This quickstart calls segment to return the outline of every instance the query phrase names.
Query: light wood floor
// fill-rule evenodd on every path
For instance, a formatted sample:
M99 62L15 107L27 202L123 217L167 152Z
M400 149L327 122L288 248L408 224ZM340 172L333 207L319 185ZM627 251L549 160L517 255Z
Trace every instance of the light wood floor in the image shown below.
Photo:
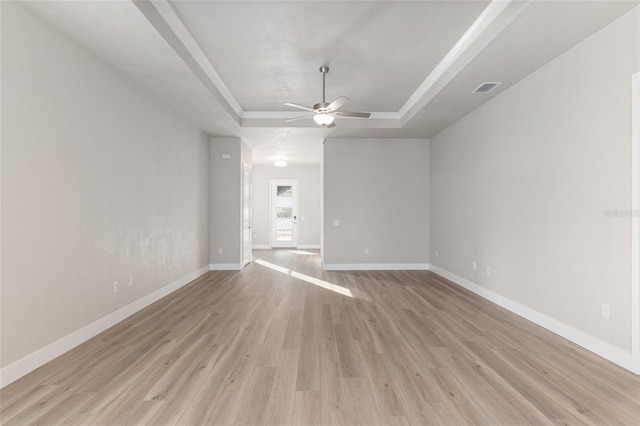
M318 253L279 251L254 251L257 260L240 272L221 271L208 274L30 374L1 390L1 421L7 425L40 424L92 424L341 425L422 425L611 424L640 425L640 378L456 286L430 272L321 272Z

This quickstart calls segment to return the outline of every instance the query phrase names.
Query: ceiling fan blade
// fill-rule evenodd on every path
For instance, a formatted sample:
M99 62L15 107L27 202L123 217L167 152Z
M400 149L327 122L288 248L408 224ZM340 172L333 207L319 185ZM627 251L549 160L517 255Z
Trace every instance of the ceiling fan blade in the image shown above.
M333 114L337 116L344 117L352 117L365 118L369 118L371 114L369 113L360 112L340 111L335 111Z
M345 104L351 99L349 98L344 96L340 96L332 102L325 108L330 111L335 111Z
M325 126L325 127L330 128L334 127L336 126L335 121L331 123Z
M285 122L289 122L301 119L307 118L311 118L314 116L312 115L303 115L305 116L301 116L285 120Z
M292 103L284 103L284 105L300 109L307 111L313 111L313 109L308 107Z

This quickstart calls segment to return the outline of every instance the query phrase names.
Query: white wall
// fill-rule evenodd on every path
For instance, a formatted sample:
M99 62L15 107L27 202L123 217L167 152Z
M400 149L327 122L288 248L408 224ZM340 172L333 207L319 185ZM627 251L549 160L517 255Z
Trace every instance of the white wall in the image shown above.
M328 269L427 269L429 258L429 142L425 139L326 139L324 150L324 266ZM339 220L340 226L334 226L334 220ZM365 248L369 248L369 254L364 253Z
M637 8L579 44L431 139L431 263L444 272L478 285L476 289L498 298L536 321L621 364L628 364L631 341L630 217L607 217L606 210L630 211L631 75L639 69L639 15ZM611 305L611 319L600 316L603 302ZM486 266L492 267L490 277L486 273ZM475 260L478 270L471 269Z
M212 269L241 269L242 263L242 186L243 162L251 166L251 149L239 138L232 137L228 138L211 138L211 206L210 210L211 224L210 238L211 250L210 260ZM224 155L230 157L226 159L221 157Z
M321 165L292 165L282 168L269 165L259 164L252 167L252 192L253 210L252 219L253 241L254 247L265 247L270 246L270 179L297 179L299 196L298 203L298 246L307 248L320 247L320 231L321 211L320 207L321 195Z
M3 384L18 370L24 372L103 327L108 321L95 325L105 318L116 321L137 301L146 300L168 286L176 287L209 267L209 140L204 134L22 8L6 1L2 5L2 277L2 349ZM112 282L119 281L121 290L114 295ZM128 287L128 276L134 275L134 286ZM28 358L31 367L21 362ZM63 340L73 333L73 340Z

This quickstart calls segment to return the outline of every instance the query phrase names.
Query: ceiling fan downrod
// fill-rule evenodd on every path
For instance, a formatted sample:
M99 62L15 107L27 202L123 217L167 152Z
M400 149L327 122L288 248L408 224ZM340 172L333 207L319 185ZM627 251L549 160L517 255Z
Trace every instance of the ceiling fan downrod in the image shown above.
M326 73L328 73L330 67L326 66L321 66L318 70L322 73L323 79L322 99L322 103L324 107L326 104L325 90L326 86Z

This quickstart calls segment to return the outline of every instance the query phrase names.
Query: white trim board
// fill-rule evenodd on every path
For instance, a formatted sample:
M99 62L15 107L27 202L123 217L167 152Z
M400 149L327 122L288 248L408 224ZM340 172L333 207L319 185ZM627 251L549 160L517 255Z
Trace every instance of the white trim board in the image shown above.
M468 280L436 266L431 265L429 270L472 292L564 338L630 371L633 371L633 363L632 354L562 322L512 300Z
M16 361L0 370L0 388L9 384L28 374L34 370L118 323L164 297L209 272L209 267L205 266L176 280L169 284L93 322L46 346Z
M406 264L386 263L367 263L363 264L323 264L323 270L338 271L361 270L429 270L429 263L410 263Z
M632 354L633 361L631 371L640 375L640 72L632 76L632 101L631 109L632 117L631 146L631 264L631 318L632 324L631 328Z
M214 264L210 264L210 270L213 271L218 271L233 270L238 271L243 269L243 265L239 263L230 263L226 264L220 263L216 263Z
M287 248L290 249L320 249L322 245L318 244L298 244L297 247L293 248ZM258 250L267 250L272 249L271 245L269 244L254 244L251 249ZM277 246L276 249L280 249ZM288 249L286 248L281 248L284 249Z

